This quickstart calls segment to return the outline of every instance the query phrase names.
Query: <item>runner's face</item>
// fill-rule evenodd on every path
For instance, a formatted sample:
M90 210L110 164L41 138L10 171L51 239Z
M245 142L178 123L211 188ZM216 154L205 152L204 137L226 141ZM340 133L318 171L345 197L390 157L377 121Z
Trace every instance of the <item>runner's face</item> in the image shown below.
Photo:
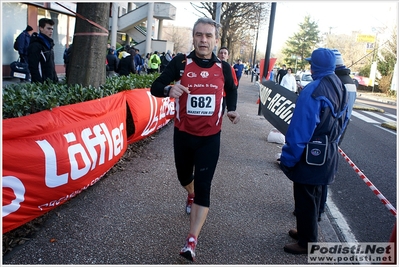
M223 61L227 61L228 57L229 59L228 52L226 49L221 49L218 54L218 58L222 60Z
M53 31L54 27L49 24L45 24L45 27L44 28L40 27L40 32L45 35L49 37L50 38L52 38Z
M217 43L218 40L216 39L215 32L215 27L209 24L198 23L194 31L193 42L194 47L197 57L205 59L209 59L212 57L212 53L214 48Z

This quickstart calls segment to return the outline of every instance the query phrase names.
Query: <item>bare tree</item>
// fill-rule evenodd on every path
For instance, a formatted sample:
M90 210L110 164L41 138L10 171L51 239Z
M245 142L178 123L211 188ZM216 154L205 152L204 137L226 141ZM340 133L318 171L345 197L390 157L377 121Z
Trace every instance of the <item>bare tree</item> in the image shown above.
M73 41L72 51L67 76L67 83L71 85L76 84L80 84L84 86L89 86L98 87L105 83L106 75L106 68L105 64L106 52L106 48L108 37L108 30L109 19L110 3L105 2L93 3L85 3L77 2L77 13L75 29L75 34Z
M235 55L241 55L241 51L244 50L249 54L248 50L252 51L252 47L248 39L251 30L254 30L259 25L265 24L268 20L268 15L270 12L270 3L260 2L222 2L221 8L220 23L222 27L219 45L228 47L232 55L231 58ZM190 3L196 11L204 15L204 17L209 17L216 20L216 2L202 2L198 3Z
M363 67L368 64L373 55L371 55L368 57L364 57L366 53L366 48L365 43L356 42L356 38L357 32L355 32L351 35L339 34L340 35L334 34L326 34L325 47L339 50L344 60L345 65L350 68L353 72L357 72Z
M177 53L181 52L182 53L187 53L191 51L192 47L192 29L188 27L179 27L172 25L168 26L164 26L163 29L163 35L165 39L174 43L174 52Z

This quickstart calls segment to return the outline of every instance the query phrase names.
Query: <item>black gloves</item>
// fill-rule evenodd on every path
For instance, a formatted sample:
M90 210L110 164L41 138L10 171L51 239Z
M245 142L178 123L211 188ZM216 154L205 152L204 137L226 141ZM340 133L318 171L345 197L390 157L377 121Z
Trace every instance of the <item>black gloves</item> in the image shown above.
M294 168L292 167L285 166L285 165L281 163L281 160L279 165L280 167L280 168L284 173L287 177L291 177L290 176L292 173Z

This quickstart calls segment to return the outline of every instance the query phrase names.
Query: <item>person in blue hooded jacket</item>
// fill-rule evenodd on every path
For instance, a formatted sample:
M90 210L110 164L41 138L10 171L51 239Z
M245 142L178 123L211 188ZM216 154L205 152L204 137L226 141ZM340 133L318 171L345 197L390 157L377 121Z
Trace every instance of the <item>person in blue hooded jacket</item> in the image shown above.
M306 86L298 97L291 121L285 136L286 142L282 149L280 160L280 167L288 178L293 181L293 186L296 216L296 229L292 229L287 233L297 241L284 246L284 251L293 254L307 254L308 242L318 242L318 216L322 185L327 185L332 183L337 172L339 159L338 144L349 118L348 113L348 96L346 88L334 72L336 65L336 59L333 51L325 48L318 48L312 52L311 57L306 59L310 62L313 81Z

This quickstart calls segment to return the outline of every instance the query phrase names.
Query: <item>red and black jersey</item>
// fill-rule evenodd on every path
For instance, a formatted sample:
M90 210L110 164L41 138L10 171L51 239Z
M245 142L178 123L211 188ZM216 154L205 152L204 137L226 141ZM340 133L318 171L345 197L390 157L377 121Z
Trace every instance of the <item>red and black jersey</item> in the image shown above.
M231 67L229 63L221 60L217 58L217 56L213 54L211 59L203 59L199 58L195 55L195 51L192 51L189 55L182 54L178 54L169 62L168 67L166 67L158 78L152 83L151 88L151 94L157 97L164 97L164 87L175 82L180 80L182 76L185 71L186 64L186 60L191 58L195 64L202 68L211 68L214 64L219 63L221 64L224 78L224 88L226 96L226 103L227 111L235 111L237 102L237 87L234 80Z
M195 64L191 58L187 58L186 63L185 71L179 82L190 90L190 94L185 93L179 98L175 100L176 114L174 124L180 130L198 136L207 136L215 134L221 130L223 110L222 105L224 90L224 78L221 63L215 63L209 68L202 68Z

